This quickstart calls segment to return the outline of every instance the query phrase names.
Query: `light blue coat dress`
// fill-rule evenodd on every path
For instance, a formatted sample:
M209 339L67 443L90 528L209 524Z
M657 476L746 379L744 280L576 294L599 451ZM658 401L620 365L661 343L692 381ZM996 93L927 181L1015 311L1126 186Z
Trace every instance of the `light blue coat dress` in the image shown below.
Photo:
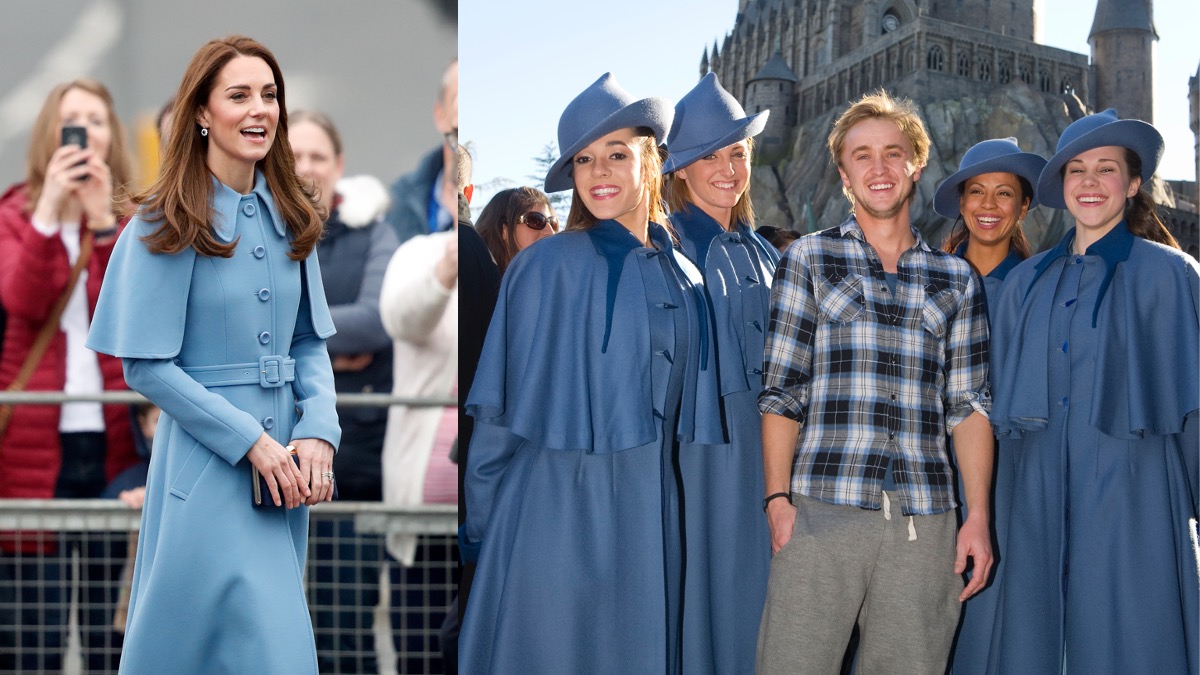
M251 505L251 466L244 456L264 430L283 444L294 438L320 438L336 446L340 440L332 372L324 340L334 332L323 291L315 252L302 262L290 260L287 231L261 173L251 194L243 196L214 180L213 227L218 240L238 243L231 258L198 256L191 248L175 255L151 254L141 239L157 227L135 216L117 242L95 314L87 346L123 359L126 381L162 409L152 454L121 664L121 673L317 673L314 639L303 586L308 526L308 509L256 508Z

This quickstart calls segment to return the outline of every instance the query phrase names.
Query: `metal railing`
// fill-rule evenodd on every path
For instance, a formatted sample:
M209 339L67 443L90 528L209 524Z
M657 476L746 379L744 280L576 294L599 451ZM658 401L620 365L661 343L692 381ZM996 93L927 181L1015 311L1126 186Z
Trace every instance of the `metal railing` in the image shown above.
M321 673L443 673L439 630L457 590L457 508L453 505L393 506L372 502L331 502L311 507L305 584ZM17 532L33 543L22 552L0 553L0 673L116 673L124 630L123 607L126 602L133 558L130 552L140 525L140 513L115 500L0 500L0 540ZM0 392L0 405L52 405L80 401L134 405L147 400L131 390L79 395L53 391ZM338 406L456 406L454 399L396 397L388 394L337 394ZM391 532L418 535L417 558L412 566L402 566L385 552L384 535Z
M311 507L306 587L321 673L443 673L438 632L457 588L456 508L453 504L402 508L363 502L334 502ZM56 551L6 554L1 558L15 578L0 580L0 672L49 673L116 673L123 630L121 599L130 569L130 543L139 526L140 513L114 500L0 500L0 532L22 531L37 544L50 544ZM385 554L382 536L389 531L418 535L417 559L410 568L400 565Z

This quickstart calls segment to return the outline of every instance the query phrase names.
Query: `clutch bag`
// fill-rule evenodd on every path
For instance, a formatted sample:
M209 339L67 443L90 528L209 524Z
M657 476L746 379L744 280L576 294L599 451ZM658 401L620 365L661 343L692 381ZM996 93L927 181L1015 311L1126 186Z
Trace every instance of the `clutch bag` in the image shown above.
M276 507L275 503L270 497L270 490L265 478L252 463L252 502L255 507ZM289 455L294 463L299 467L299 457L294 451Z

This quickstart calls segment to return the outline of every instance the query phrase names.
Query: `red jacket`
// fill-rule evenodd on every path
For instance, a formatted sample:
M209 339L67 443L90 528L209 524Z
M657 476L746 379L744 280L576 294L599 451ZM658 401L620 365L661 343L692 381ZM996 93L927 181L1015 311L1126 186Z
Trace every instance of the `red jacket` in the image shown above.
M3 345L0 351L0 390L10 386L53 307L65 290L70 272L67 251L58 235L47 237L36 231L24 210L27 200L24 183L11 187L0 199L0 299L7 314ZM59 440L60 405L15 405L7 433L0 441L0 498L52 498L61 466L61 450ZM103 406L107 439L106 478L110 480L137 461L131 430L130 407L126 404ZM35 370L25 391L62 391L66 375L66 335L59 330ZM89 311L93 313L103 277L116 240L112 238L104 243L96 243L87 270L86 287ZM126 390L120 359L100 354L99 363L105 390Z

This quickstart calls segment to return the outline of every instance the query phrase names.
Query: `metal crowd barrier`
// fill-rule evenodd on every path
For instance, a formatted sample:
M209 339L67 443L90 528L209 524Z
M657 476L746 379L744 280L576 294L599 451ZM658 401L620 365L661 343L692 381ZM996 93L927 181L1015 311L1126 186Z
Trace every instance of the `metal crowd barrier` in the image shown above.
M364 502L334 502L311 507L306 587L321 673L443 673L438 632L457 588L456 508L453 504L403 508ZM6 554L0 559L16 568L15 578L0 580L0 625L0 650L0 672L47 673L116 673L123 630L121 602L132 559L129 543L139 527L140 513L114 500L0 500L0 532L23 531L39 543L52 544L58 551ZM397 531L419 535L415 565L405 568L384 554L383 533Z
M404 508L369 502L333 502L311 507L305 584L321 673L443 673L439 630L457 590L456 505L428 505ZM123 635L123 602L127 602L127 582L132 569L132 547L140 522L140 513L115 500L0 500L0 539L19 531L34 543L23 552L0 553L0 578L0 673L116 673ZM61 392L0 392L0 404L58 404L75 401L135 404L146 400L136 392L105 392L93 395L66 395ZM338 394L339 406L456 406L454 399L411 399L382 394ZM401 565L385 553L384 538L386 531L418 535L417 558L411 567Z

